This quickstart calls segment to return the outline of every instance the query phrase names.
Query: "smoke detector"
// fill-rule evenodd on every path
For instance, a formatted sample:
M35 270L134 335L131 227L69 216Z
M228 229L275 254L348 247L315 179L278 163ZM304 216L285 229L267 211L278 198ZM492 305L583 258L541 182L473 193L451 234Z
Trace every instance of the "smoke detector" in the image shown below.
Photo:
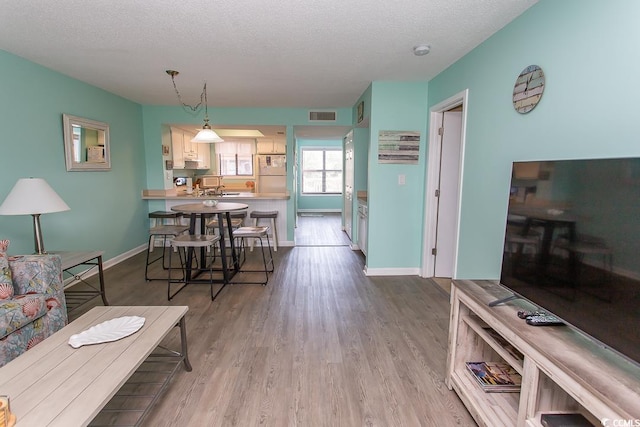
M431 46L429 45L424 44L420 45L414 46L413 51L414 55L418 56L422 56L426 55L430 52Z

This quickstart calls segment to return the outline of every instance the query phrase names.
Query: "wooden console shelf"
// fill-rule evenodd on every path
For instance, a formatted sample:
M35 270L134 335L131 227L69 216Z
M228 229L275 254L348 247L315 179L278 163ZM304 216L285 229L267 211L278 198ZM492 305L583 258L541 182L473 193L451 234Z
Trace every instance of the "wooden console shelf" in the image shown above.
M530 326L517 317L517 310L533 310L537 308L522 299L490 308L487 303L509 295L496 281L453 280L451 291L451 312L447 366L447 386L456 391L479 426L541 427L541 413L580 413L597 427L605 417L611 420L640 420L640 367L632 363L569 326L550 327ZM483 390L466 368L465 363L479 361L505 361L523 376L520 393L488 393Z

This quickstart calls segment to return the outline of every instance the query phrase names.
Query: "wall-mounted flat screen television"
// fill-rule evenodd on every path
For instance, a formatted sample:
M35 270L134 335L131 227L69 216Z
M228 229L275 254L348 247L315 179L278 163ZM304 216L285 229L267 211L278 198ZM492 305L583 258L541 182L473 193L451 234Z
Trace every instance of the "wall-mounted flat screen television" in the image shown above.
M513 292L577 328L636 363L640 365L640 158L621 158L617 159L603 159L519 162L513 164L501 275L501 283Z

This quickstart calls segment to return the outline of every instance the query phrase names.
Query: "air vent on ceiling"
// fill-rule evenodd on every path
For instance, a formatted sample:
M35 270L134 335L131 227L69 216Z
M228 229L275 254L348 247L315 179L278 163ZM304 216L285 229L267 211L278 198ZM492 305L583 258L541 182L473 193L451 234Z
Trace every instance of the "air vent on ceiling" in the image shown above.
M337 112L335 111L310 111L309 114L309 121L322 121L326 122L331 121L335 122L336 120Z

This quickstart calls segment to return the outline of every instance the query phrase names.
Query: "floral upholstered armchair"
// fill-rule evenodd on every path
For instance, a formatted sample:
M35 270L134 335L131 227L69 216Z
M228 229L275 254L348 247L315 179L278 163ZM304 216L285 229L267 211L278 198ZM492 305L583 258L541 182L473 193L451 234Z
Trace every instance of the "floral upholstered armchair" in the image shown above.
M32 255L13 257L7 256L6 251L9 244L9 240L0 240L0 367L37 344L67 324L67 314L62 275L61 260L58 255Z

